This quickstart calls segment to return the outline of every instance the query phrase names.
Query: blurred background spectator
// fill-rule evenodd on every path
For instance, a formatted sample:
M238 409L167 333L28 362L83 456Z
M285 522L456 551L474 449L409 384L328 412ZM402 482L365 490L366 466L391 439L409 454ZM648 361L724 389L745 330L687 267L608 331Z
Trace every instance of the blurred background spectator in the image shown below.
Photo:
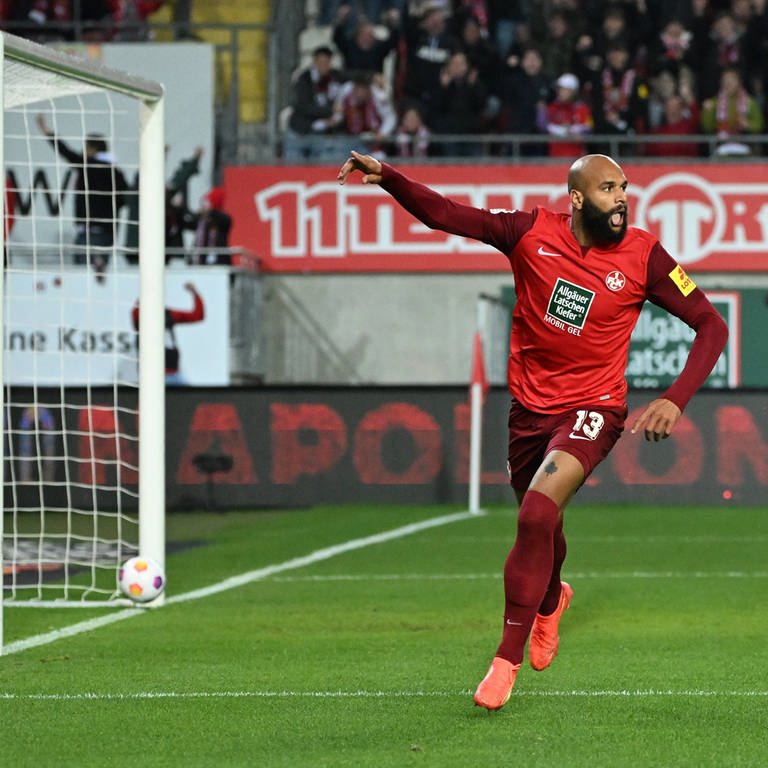
M126 202L125 196L129 188L122 171L117 167L114 156L110 153L106 140L99 134L89 134L83 140L81 152L62 141L49 125L43 113L38 113L35 119L40 132L44 135L55 152L70 164L74 172L74 206L75 234L73 259L76 264L90 264L97 273L102 273L109 262L118 224L119 211Z
M699 130L700 120L700 110L698 105L692 97L687 98L676 92L665 97L663 105L664 109L663 121L658 125L651 128L650 134L656 136L681 136L697 134ZM645 155L659 157L675 156L682 157L695 157L701 154L700 145L694 141L672 141L664 142L660 141L647 144Z
M556 80L555 96L546 107L544 115L544 129L550 136L564 138L583 137L592 132L594 124L591 108L580 96L580 86L578 78L573 73L565 73ZM549 145L549 155L553 157L566 157L575 159L586 153L586 146L583 141L551 141Z
M363 142L365 151L384 158L386 144L397 126L397 115L391 101L391 94L385 86L383 76L362 73L342 86L334 106L336 120L340 131ZM355 142L350 142L356 146L361 146Z
M603 67L592 85L593 101L594 128L596 133L609 134L626 134L645 131L647 124L647 105L649 93L648 85L630 61L630 51L623 41L617 40L608 45L606 52ZM608 149L604 147L603 152L608 153Z
M729 67L723 70L720 79L720 87L714 97L705 100L702 105L701 128L704 133L715 134L721 142L717 148L717 154L752 154L752 149L749 144L737 139L746 135L759 133L763 130L764 120L758 103L744 88L739 70L735 67Z
M448 32L446 24L446 12L442 4L428 3L419 16L412 16L407 5L404 17L403 28L405 47L405 54L402 63L400 104L401 108L416 106L424 113L429 113L434 99L441 86L440 76L452 52L459 49L459 44L456 38Z
M550 93L550 83L543 71L543 60L540 50L535 47L529 47L519 56L509 57L510 66L503 66L498 91L501 102L501 114L499 130L504 133L534 134L540 132ZM546 154L546 144L526 143L521 146L521 152L528 156Z
M459 50L451 55L440 74L439 86L432 100L429 116L430 124L435 132L443 134L470 135L483 132L487 94L487 89L479 79L477 70L470 68L466 54ZM451 156L474 156L481 153L482 147L479 143L451 140L441 143L441 154Z
M399 13L387 15L388 25L381 28L386 30L386 35L380 39L376 34L376 28L367 16L359 16L351 30L349 22L352 12L350 5L342 5L338 12L333 30L332 41L342 56L344 72L348 78L360 73L383 73L385 59L397 46L399 39Z
M330 138L338 125L334 115L334 106L340 92L343 81L342 73L332 66L333 49L324 45L316 48L313 52L311 65L298 74L294 82L292 110L284 137L284 159L290 161L336 159L338 144Z
M193 243L194 247L189 263L196 264L231 264L230 253L216 249L229 249L229 235L233 219L224 211L225 193L223 187L214 187L203 196L200 210L196 218L194 239Z
M429 156L430 142L430 132L418 108L409 106L403 113L398 126L395 138L396 154L401 157L423 158Z

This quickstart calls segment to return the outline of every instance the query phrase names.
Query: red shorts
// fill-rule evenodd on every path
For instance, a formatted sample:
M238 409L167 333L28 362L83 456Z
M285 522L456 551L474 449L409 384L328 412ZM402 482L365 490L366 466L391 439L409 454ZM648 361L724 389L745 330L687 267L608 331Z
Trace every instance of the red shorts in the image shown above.
M526 491L545 456L552 450L562 450L578 459L583 467L586 479L600 462L606 457L622 433L627 415L627 407L611 407L591 406L555 414L543 414L529 411L513 398L511 404L509 418L509 443L508 456L511 486L518 491Z

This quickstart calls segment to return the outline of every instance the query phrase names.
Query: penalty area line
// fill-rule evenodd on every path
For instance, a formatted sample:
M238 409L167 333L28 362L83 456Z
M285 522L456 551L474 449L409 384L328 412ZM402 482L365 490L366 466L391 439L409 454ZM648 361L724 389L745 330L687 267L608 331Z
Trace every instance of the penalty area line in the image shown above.
M395 540L427 530L456 522L478 518L482 513L464 511L427 519L371 535L354 539L314 551L306 555L243 573L212 585L169 597L165 601L165 606L201 599L264 579L276 574L308 566L350 552L378 544ZM84 621L62 628L9 643L3 647L0 657L17 653L36 647L44 646L62 639L89 632L114 623L144 614L146 609L127 608L117 612Z

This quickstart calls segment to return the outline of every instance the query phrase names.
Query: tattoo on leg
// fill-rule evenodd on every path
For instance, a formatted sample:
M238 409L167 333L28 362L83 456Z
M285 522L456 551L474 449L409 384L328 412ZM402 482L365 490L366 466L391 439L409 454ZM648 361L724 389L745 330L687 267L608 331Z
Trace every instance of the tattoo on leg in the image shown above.
M558 466L557 468L556 462L553 460L546 465L544 469L547 475L551 475L557 472Z

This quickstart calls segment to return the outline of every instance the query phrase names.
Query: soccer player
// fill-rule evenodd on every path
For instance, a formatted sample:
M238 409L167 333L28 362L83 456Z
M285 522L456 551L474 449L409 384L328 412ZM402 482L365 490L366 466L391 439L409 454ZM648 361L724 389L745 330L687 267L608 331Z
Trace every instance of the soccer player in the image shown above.
M625 371L631 333L646 299L685 321L697 333L684 368L666 392L647 406L632 426L632 433L643 432L647 440L657 441L670 435L689 400L709 375L724 347L729 333L723 320L706 297L651 233L628 225L627 179L619 165L606 155L585 155L571 165L567 180L571 213L558 213L539 207L531 211L494 212L459 204L414 181L387 164L353 151L337 175L343 185L353 171L361 171L363 183L378 184L411 214L431 228L489 243L508 257L514 276L517 300L513 314L508 375L511 404L509 419L509 478L519 504L516 539L503 567L505 603L501 641L488 671L475 692L474 703L490 710L500 709L508 700L529 641L529 661L535 670L546 669L558 653L558 623L574 592L559 576L567 552L562 520L564 507L619 438L627 415Z

